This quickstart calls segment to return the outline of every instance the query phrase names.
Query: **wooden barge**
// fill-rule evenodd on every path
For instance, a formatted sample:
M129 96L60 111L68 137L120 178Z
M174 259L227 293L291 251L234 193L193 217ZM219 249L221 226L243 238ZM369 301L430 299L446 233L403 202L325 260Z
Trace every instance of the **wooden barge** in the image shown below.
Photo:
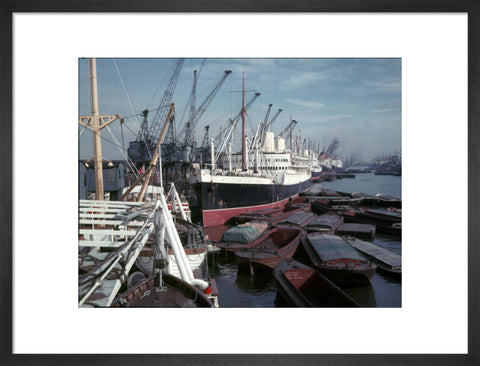
M265 221L270 223L273 225L299 212L305 211L303 207L285 207L269 208L261 210L246 213L233 217L230 222L235 225L251 221Z
M308 224L305 228L308 233L314 232L318 232L326 234L335 234L336 230L342 225L344 221L342 216L332 212L318 216Z
M349 223L344 223L336 230L335 234L341 236L350 236L357 237L361 239L365 239L370 241L374 240L376 233L376 226L371 224Z
M366 257L376 264L377 268L377 271L383 274L397 279L401 279L402 273L402 264L401 255L393 252L387 249L374 244L353 238L348 238L348 243L360 252Z
M344 287L360 285L370 285L376 270L376 266L351 246L345 238L332 235L316 233L310 233L301 241L304 252L308 258L314 269L319 271L339 286Z
M315 219L316 215L310 212L299 212L279 222L276 226L289 227L305 228L308 225Z
M282 259L273 270L273 274L278 286L278 291L289 305L293 307L360 307L359 304L344 292L325 276L308 266L292 259Z
M235 253L236 260L238 264L238 272L248 272L252 274L257 270L267 269L270 270L274 268L282 258L291 258L294 254L303 236L303 230L294 228L289 228L275 227L270 231L266 237L259 241L248 245L242 250Z
M253 221L235 226L223 233L222 238L220 242L215 243L216 247L222 250L226 253L234 253L245 248L249 244L255 245L265 239L269 234L271 227L270 223L261 221Z

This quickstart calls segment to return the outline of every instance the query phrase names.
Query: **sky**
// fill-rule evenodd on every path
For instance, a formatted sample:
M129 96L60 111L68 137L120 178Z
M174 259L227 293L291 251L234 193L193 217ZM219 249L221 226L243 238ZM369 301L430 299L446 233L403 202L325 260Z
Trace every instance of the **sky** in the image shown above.
M325 148L336 139L340 142L335 153L344 159L354 158L367 163L377 156L401 152L401 58L259 58L241 59L231 58L213 59L186 58L173 97L176 109L176 128L178 132L184 125L189 115L189 100L193 83L193 70L200 72L197 84L196 106L199 107L228 69L232 71L206 110L196 127L197 145L202 143L206 125L210 125L210 137L217 135L221 126L226 126L229 119L238 114L241 108L242 77L245 77L245 104L253 97L254 91L261 93L247 113L246 130L248 135L253 135L259 121L264 121L269 104L271 104L270 120L280 108L282 111L270 129L277 134L289 124L291 118L298 122L295 131L299 131L302 138L310 138ZM154 111L158 107L178 58L100 58L96 60L99 108L100 115L119 115L124 118L123 139L125 148L136 138L142 118L139 114L146 109ZM79 59L79 116L90 115L89 96L88 59ZM93 157L92 133L79 125L79 153L81 160ZM102 155L108 159L121 159L121 154L107 128L101 131L102 139ZM109 128L121 145L122 131L119 122L114 122ZM234 135L240 136L240 123ZM233 150L240 146L238 141ZM153 112L149 116L153 120Z

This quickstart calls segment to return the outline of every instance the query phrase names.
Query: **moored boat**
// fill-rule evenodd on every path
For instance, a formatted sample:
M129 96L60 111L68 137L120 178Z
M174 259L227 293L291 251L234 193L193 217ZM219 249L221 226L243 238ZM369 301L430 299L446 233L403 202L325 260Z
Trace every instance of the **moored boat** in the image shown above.
M263 240L268 234L270 227L270 223L263 221L253 221L235 226L224 232L220 242L215 243L216 247L221 249L228 253L233 253L245 248L248 245Z
M402 232L402 228L401 219L395 218L394 219L382 217L383 216L368 211L362 210L357 210L352 214L344 215L345 222L350 223L357 223L375 225L377 233L380 233L395 236L401 236Z
M341 195L337 192L333 190L325 188L322 188L319 193L318 195L322 196L326 196L331 197L329 196L337 197Z
M268 209L260 210L252 212L242 214L234 217L230 220L233 224L237 224L252 221L263 221L268 222L273 225L292 216L293 215L304 211L303 207L288 206L286 207L280 207Z
M382 206L389 207L394 207L401 208L402 204L402 200L399 198L389 195L381 193L379 193L375 196L378 198L378 204Z
M358 211L366 217L371 218L380 222L388 224L397 223L401 223L402 219L402 215L401 210L399 211L391 209L390 210L386 209L367 209Z
M273 270L273 274L278 285L278 291L289 305L295 307L360 307L360 305L338 287L324 275L310 267L293 259L282 259Z
M376 264L378 272L393 278L400 279L402 274L401 255L400 255L378 245L353 238L347 238L349 244L362 253L366 257Z
M366 205L375 205L378 200L378 199L376 196L361 192L355 192L351 193L351 195L352 198L363 198L362 203Z
M266 269L272 270L282 258L291 258L294 254L298 246L303 235L302 229L275 227L262 240L248 245L242 250L235 253L238 269L241 272L248 270L252 275L255 270Z
M342 215L351 215L355 214L355 209L351 205L347 205L335 204L334 201L327 199L319 199L311 202L312 207L312 211L318 214L323 214L333 212L331 213L336 213Z
M306 255L315 269L319 271L339 286L343 287L359 285L370 285L377 266L372 263L349 244L345 238L327 234L311 233L302 239L302 247Z
M371 224L349 223L344 223L336 230L335 234L341 236L351 236L372 241L375 237L376 233L376 226Z
M281 226L283 227L288 226L293 227L304 228L309 224L315 219L316 215L310 212L301 211L277 223L276 226Z
M162 273L161 280L159 276L151 276L140 282L117 297L112 304L112 307L169 307L173 308L178 307L214 307L213 303L204 292L178 277L166 273ZM207 290L210 294L211 289Z
M331 212L318 216L307 225L306 228L307 233L316 232L320 232L326 234L335 234L336 230L343 224L343 217L335 213Z
M306 211L309 211L311 207L310 201L308 197L296 197L296 198L289 200L289 202L286 206L286 208L294 207L298 208L302 208Z

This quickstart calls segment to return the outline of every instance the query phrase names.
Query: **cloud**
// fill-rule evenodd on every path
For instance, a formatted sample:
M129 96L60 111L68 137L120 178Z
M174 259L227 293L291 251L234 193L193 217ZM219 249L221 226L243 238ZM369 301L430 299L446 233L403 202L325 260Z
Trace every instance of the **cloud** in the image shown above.
M371 81L366 83L367 87L375 88L377 92L399 92L401 89L401 81L389 80L378 80L380 81L371 82Z
M320 117L318 118L318 122L325 122L336 121L340 120L349 119L355 117L355 116L350 114L346 115L342 115L333 115Z
M300 106L305 107L317 109L320 109L325 107L325 105L321 103L312 101L307 101L292 99L284 99L285 102Z
M369 111L369 113L374 113L374 114L378 113L382 113L395 112L402 110L401 109L400 107L396 107L394 108L377 109L375 110Z

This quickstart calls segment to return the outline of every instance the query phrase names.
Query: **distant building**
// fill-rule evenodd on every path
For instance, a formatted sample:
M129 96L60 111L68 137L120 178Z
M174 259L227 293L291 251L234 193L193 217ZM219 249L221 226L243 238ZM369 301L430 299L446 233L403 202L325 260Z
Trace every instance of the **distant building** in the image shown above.
M125 166L123 161L104 161L102 165L103 169L103 182L105 195L109 194L111 200L117 200L119 199L125 186ZM93 160L81 160L79 163L79 199L88 199L96 192L95 179L95 172Z

